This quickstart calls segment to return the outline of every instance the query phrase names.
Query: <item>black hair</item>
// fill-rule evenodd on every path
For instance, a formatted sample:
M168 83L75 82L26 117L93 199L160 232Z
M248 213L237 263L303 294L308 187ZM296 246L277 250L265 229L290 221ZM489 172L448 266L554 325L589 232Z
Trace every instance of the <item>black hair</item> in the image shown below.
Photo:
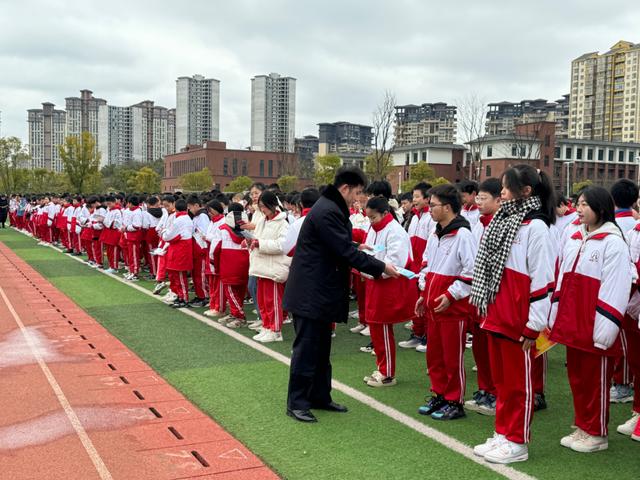
M147 200L147 205L150 206L154 206L158 204L159 202L159 200L157 196L150 196Z
M419 182L412 188L412 192L417 190L421 192L423 197L423 198L427 199L430 195L429 191L432 189L432 185L428 183L424 182Z
M400 202L405 201L407 201L411 203L413 199L412 194L413 193L407 192L404 193L399 196L399 200Z
M200 198L196 195L190 195L187 199L187 205L202 205Z
M390 199L392 194L392 190L391 186L389 182L384 180L382 181L374 181L366 188L365 193L372 196L382 196L388 200Z
M466 193L470 194L475 193L477 194L479 190L478 183L472 180L466 179L462 179L457 185L458 190L462 193Z
M280 187L278 183L273 183L268 186L269 191L270 190L272 190L276 192L280 192L281 191Z
M105 197L105 202L111 202L115 203L116 200L114 196L113 195L109 195ZM69 199L65 198L65 201Z
M222 204L217 200L212 200L207 203L207 208L215 211L221 214L224 212L224 208Z
M140 202L138 197L134 195L133 195L129 197L128 202L137 207L138 206Z
M250 186L249 190L255 188L261 191L265 191L267 187L266 186L264 183L260 182L255 182Z
M602 223L611 222L615 224L615 208L613 196L605 188L596 186L588 186L582 191L581 195L592 210L596 215L598 223Z
M79 202L82 202L83 198L81 195L78 195L74 197L74 201L75 200ZM33 196L32 199L35 199L35 196Z
M444 184L433 187L429 192L429 195L437 197L443 205L449 205L455 215L459 214L462 202L459 190L454 186L450 184Z
M478 192L485 192L490 194L494 198L499 198L501 195L502 185L499 179L491 177L485 180L480 184L478 188Z
M99 201L99 198L96 196L91 196L87 199L86 203L90 205L95 203Z
M187 210L187 204L185 200L184 199L180 199L175 202L175 207L176 211L181 212L183 212Z
M373 210L382 215L390 212L391 210L387 199L383 196L376 196L369 199L366 205L366 208Z
M167 194L162 197L162 201L168 202L171 203L175 203L176 201L175 195Z
M632 181L628 179L621 179L616 182L613 185L610 192L616 207L625 209L630 208L637 202L639 193L638 186Z
M311 208L317 201L320 197L320 194L318 190L314 188L305 188L299 195L299 201L303 208Z
M502 178L505 185L517 199L522 198L524 187L529 186L532 190L531 195L540 197L542 205L541 211L547 218L550 224L555 223L556 215L555 204L555 194L551 180L544 171L540 171L529 165L525 164L520 164L506 170L503 174Z
M556 207L560 207L564 205L568 205L569 201L567 199L563 194L556 192Z
M337 171L333 183L334 187L338 188L344 185L348 185L350 187L358 187L356 186L366 187L368 183L366 177L360 168L353 166L348 167L342 166Z
M230 203L228 208L228 212L242 212L244 211L244 207L239 203L234 202Z
M280 204L277 196L274 192L269 190L265 190L260 196L258 202L263 204L265 207L274 212L280 208Z

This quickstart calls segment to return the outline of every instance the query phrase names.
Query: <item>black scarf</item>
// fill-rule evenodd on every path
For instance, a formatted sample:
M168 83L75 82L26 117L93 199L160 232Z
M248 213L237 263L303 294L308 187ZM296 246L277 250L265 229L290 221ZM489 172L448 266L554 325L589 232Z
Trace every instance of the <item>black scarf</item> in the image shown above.
M162 217L163 209L159 207L149 207L148 209L147 207L147 212L154 217L159 219L160 218Z

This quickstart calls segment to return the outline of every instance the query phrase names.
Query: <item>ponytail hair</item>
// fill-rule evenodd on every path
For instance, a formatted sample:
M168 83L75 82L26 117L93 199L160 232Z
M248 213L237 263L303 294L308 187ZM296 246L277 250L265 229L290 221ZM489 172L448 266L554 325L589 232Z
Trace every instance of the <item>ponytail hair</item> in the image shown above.
M539 197L542 204L542 212L548 219L550 224L555 223L556 217L556 207L555 192L551 180L547 174L543 171L538 170L531 166L526 164L520 164L506 170L503 175L502 180L509 191L511 191L515 198L523 198L523 192L525 187L530 186L532 191L530 195Z

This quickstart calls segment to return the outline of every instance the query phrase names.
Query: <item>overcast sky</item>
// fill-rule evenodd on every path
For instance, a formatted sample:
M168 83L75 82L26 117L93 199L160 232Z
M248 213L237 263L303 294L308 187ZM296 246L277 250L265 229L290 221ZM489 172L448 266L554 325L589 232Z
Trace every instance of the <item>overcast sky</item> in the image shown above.
M165 107L175 107L175 78L198 73L221 80L220 138L233 148L250 145L250 77L273 72L297 78L296 136L318 133L316 123L342 120L370 124L371 114L387 88L395 93L399 104L452 101L472 92L489 101L517 101L527 98L558 99L569 90L570 61L587 51L606 51L620 39L640 43L640 1L539 1L535 2L480 0L435 1L405 0L384 1L194 0L150 1L0 0L0 87L1 135L27 138L26 111L48 100L64 110L64 97L78 96L81 89L89 89L112 105L125 106L149 99Z

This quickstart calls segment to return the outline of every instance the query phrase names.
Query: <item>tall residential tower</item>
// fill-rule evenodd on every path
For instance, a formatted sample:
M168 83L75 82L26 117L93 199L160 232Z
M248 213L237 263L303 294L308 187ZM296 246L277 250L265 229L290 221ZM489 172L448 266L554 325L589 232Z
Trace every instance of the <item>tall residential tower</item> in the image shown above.
M258 75L251 79L251 150L268 151L293 152L295 140L295 103L296 79L291 77L282 77L275 72L268 75Z
M178 151L188 145L203 144L206 140L219 141L219 136L220 84L220 80L204 78L201 74L190 77L179 77L176 81L176 142L175 149Z

